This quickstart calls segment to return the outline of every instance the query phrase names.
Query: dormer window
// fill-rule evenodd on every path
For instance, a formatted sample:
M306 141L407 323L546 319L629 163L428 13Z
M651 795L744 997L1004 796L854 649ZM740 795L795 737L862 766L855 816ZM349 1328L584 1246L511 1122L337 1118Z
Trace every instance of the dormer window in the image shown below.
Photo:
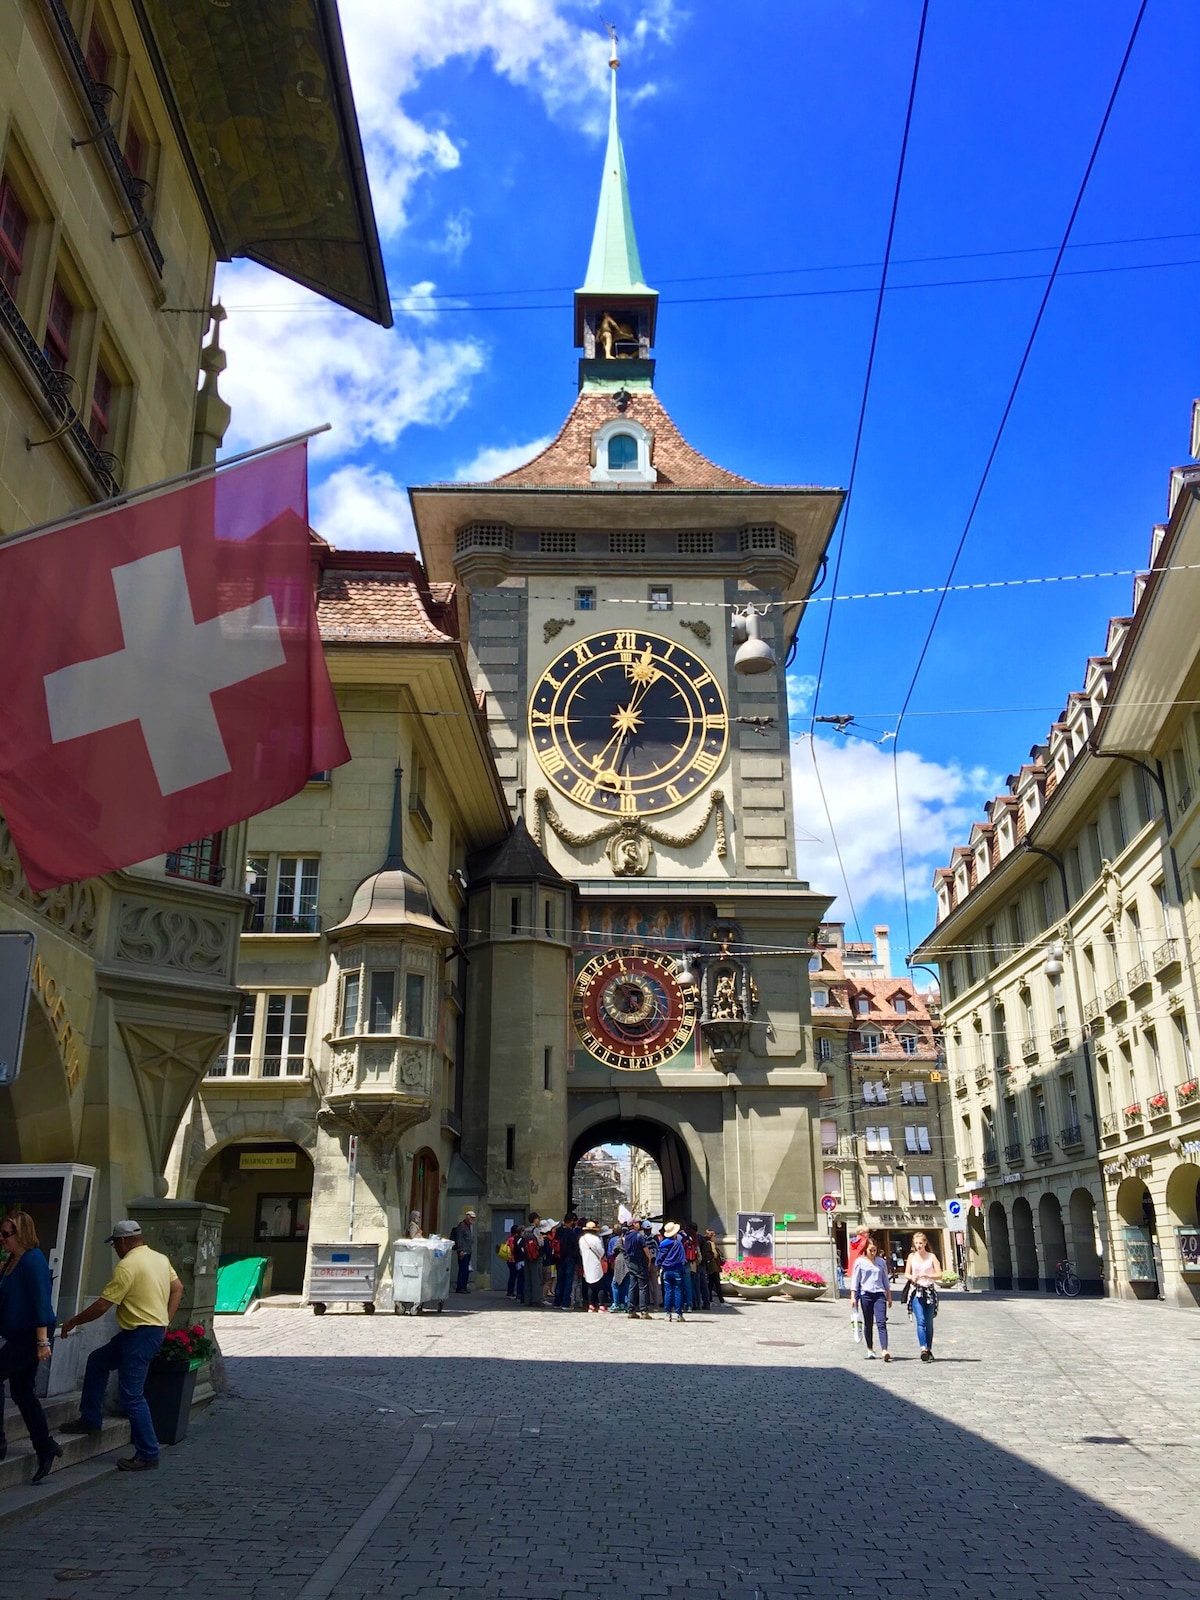
M609 438L607 449L609 471L629 471L636 470L638 465L638 441L629 433L618 433Z
M610 419L592 434L590 478L593 483L617 483L625 485L649 486L657 480L657 473L651 462L653 436L646 428L628 416L623 415Z

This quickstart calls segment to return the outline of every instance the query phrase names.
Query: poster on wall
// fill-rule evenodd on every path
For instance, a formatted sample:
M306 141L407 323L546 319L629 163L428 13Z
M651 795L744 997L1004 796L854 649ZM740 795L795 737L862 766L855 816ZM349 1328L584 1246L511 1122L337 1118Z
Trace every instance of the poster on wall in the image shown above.
M1190 1228L1178 1228L1177 1233L1180 1255L1181 1271L1191 1274L1200 1273L1200 1231Z
M738 1212L737 1217L738 1256L740 1260L753 1259L773 1264L774 1254L775 1217L773 1213L760 1213Z
M1152 1283L1157 1282L1157 1277L1151 1240L1147 1232L1135 1226L1127 1226L1124 1230L1124 1238L1129 1281Z

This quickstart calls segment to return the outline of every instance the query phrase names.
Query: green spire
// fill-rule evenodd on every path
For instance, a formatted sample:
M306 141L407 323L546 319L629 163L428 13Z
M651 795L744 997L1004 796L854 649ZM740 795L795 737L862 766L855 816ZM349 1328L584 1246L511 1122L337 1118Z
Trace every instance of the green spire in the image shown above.
M585 281L580 294L654 294L644 282L631 211L625 162L618 124L615 41L614 42L609 129L603 176L596 222Z

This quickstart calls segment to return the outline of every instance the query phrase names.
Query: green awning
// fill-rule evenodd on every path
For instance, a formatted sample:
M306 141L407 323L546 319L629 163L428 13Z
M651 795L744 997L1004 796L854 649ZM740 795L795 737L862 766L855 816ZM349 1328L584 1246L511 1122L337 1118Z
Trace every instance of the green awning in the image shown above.
M384 326L392 326L390 303L335 0L253 0L253 4L224 4L209 0L135 0L151 54L220 258L247 257Z

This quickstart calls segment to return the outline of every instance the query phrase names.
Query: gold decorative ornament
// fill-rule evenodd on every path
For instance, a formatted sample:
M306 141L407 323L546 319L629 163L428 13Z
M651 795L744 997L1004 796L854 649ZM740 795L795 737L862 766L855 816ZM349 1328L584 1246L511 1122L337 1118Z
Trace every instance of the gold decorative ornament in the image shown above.
M681 627L692 632L703 645L707 646L711 644L712 635L710 625L702 619L693 620L681 617L680 622Z
M716 853L719 859L724 859L728 853L723 790L711 791L707 811L693 828L684 833L670 834L639 818L625 818L604 824L586 833L577 832L566 825L555 810L546 789L538 788L534 795L533 837L539 848L544 848L546 823L561 841L576 851L603 840L609 840L606 848L615 876L643 875L648 868L652 842L673 849L683 849L699 840L712 817L715 821Z

